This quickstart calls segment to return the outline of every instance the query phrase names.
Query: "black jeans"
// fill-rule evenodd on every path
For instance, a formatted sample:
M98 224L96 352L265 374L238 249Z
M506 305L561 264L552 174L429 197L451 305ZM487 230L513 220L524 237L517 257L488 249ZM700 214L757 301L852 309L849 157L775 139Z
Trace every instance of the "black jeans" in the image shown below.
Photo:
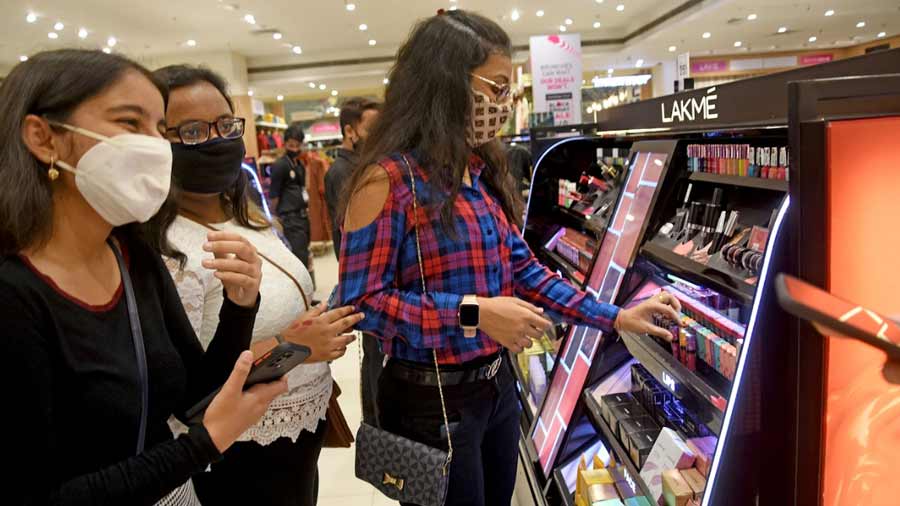
M322 447L326 423L321 421L315 433L302 432L295 443L285 436L264 447L254 442L236 442L225 452L223 461L212 465L211 472L194 475L194 481L198 496L203 506L236 505L315 506L318 498L318 472L317 463Z
M290 245L291 249L295 256L301 260L305 267L309 268L310 226L309 216L307 211L287 213L280 216L284 234Z
M493 380L444 387L451 436L454 450L446 506L492 506L509 505L514 492L517 469L520 411L513 376L506 363ZM447 449L447 441L437 388L418 385L399 380L391 375L390 361L381 376L379 391L379 411L383 429L437 448Z
M363 332L362 341L362 345L364 353L361 375L362 389L362 413L363 421L374 426L378 416L377 401L378 386L383 367L384 355L381 350L380 344L377 337Z

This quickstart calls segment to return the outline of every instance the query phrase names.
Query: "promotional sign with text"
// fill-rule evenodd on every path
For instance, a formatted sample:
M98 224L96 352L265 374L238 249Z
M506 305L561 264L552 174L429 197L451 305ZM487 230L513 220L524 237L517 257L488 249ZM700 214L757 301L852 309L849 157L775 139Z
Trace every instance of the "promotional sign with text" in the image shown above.
M582 78L581 40L579 34L536 36L530 38L531 63L533 78L534 112L552 112L555 125L579 124L582 120L581 92Z

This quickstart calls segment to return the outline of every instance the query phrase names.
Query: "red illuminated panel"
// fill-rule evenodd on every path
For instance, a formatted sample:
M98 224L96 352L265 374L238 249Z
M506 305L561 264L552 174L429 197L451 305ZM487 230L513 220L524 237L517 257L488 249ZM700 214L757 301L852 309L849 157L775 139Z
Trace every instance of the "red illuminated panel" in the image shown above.
M626 269L634 258L645 223L649 216L650 206L668 155L651 153L638 153L635 158L610 228L604 237L588 287L598 294L598 300L610 303L615 299ZM577 402L584 389L590 367L600 343L602 332L584 327L573 327L558 358L558 364L532 433L532 440L538 453L542 469L548 477L556 459L565 433Z
M900 214L900 118L889 118L835 122L828 126L828 219L829 291L839 298L856 302L884 314L900 314L900 270L896 265L900 242L897 225ZM827 347L827 391L822 505L896 505L900 496L900 481L896 478L900 452L900 386L888 383L882 374L885 357L884 352L856 340L830 338Z

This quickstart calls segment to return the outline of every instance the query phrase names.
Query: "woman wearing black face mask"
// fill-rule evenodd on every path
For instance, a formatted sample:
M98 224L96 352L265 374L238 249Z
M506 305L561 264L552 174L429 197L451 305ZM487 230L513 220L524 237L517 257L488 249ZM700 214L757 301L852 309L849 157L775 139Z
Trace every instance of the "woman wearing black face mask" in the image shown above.
M174 181L176 186L177 216L162 213L156 220L180 253L166 260L186 310L201 342L206 344L218 322L218 308L222 303L220 280L205 272L203 256L207 234L211 228L240 234L254 245L263 259L260 309L253 331L252 351L259 357L283 338L312 348L313 356L288 374L289 391L275 400L260 422L245 432L212 471L194 479L203 504L261 504L303 506L316 504L317 461L325 428L325 416L333 382L327 362L343 355L352 337L343 334L362 318L350 306L326 312L321 308L311 309L312 283L306 268L276 236L270 223L248 199L248 175L242 168L244 119L235 117L223 78L206 69L186 66L170 66L154 72L171 89L166 111L166 135L172 143Z

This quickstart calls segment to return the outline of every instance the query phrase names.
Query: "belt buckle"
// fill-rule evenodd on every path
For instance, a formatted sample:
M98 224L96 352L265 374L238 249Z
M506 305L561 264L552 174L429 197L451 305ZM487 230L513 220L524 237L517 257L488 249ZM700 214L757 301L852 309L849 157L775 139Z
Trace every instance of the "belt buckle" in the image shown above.
M496 376L499 371L500 367L502 363L502 355L497 357L497 358L489 367L487 374L487 379L490 380Z

